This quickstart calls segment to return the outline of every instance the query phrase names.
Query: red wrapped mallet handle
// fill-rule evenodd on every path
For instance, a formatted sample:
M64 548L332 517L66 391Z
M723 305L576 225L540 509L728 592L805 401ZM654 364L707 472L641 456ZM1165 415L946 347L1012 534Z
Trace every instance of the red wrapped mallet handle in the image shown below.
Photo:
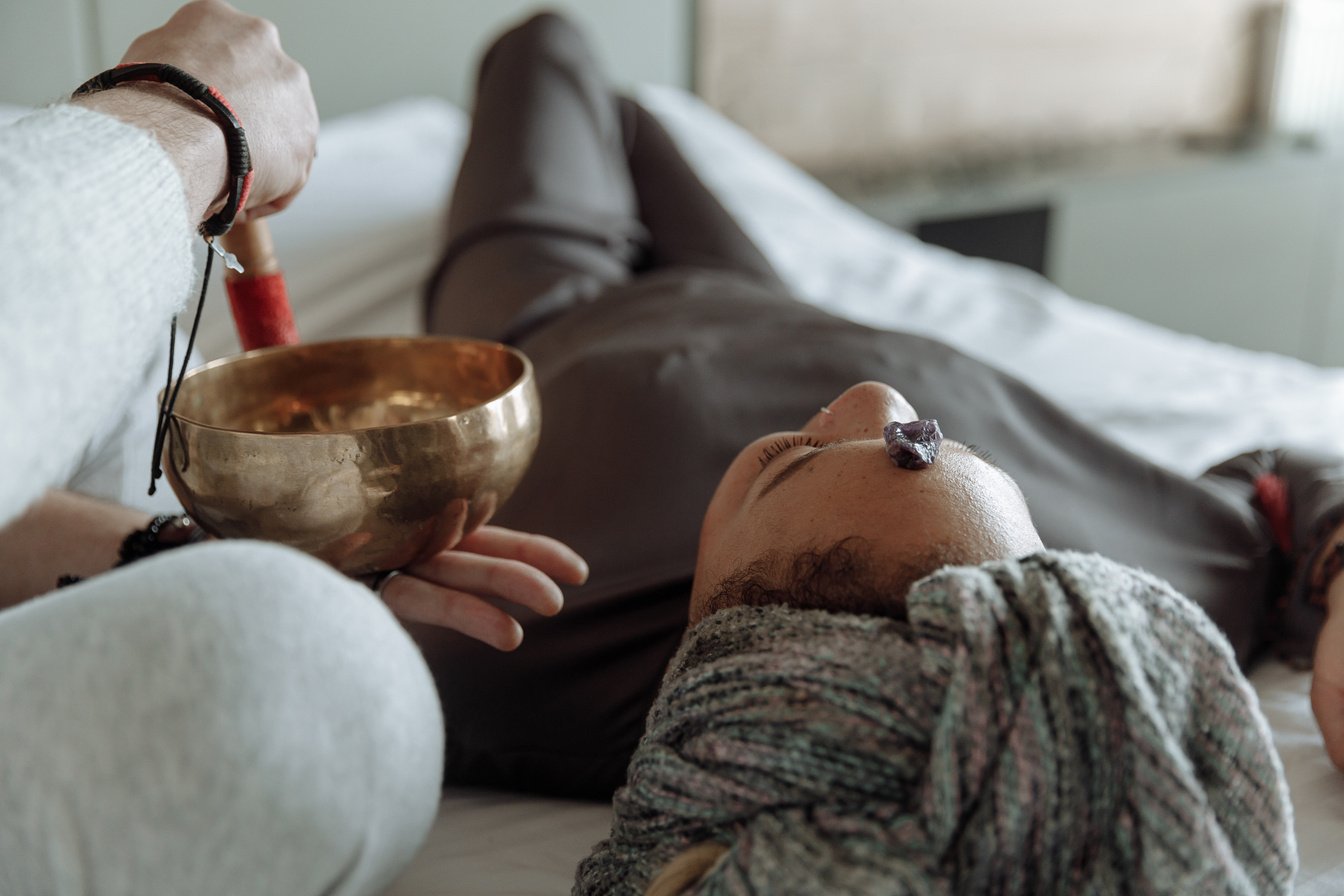
M298 343L299 339L281 270L275 256L269 228L263 219L244 223L237 223L219 238L223 247L237 257L244 270L241 274L231 270L226 271L225 278L232 314L243 350Z

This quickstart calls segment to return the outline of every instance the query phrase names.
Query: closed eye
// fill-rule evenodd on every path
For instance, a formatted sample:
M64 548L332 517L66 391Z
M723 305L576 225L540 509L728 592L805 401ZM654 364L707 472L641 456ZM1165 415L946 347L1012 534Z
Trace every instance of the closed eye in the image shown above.
M759 461L762 470L766 468L772 461L788 450L805 445L820 449L822 443L808 436L797 435L779 439L766 446L761 453Z

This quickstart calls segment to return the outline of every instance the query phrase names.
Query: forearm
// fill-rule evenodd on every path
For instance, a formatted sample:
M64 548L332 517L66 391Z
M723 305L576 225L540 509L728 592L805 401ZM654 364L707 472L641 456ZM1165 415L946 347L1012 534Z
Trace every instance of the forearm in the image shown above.
M142 528L150 521L144 512L97 501L71 492L50 491L36 502L22 515L0 530L0 606L0 610L52 590L60 576L70 574L86 577L111 569L117 562L119 548L129 533Z
M185 194L188 220L194 223L204 220L218 200L222 200L227 171L227 153L222 131L206 108L173 87L164 84L138 83L79 97L71 101L75 105L112 116L148 132L162 148L179 172Z
M0 436L0 524L14 518L46 489L61 484L88 443L106 424L105 415L135 385L143 360L191 291L193 234L224 190L227 159L222 131L200 105L164 85L122 86L37 112L0 131L0 255L5 259L0 298L0 416L11 424ZM259 215L283 208L304 184L315 150L318 118L305 71L282 51L274 26L217 0L198 0L179 9L165 24L133 41L122 59L174 65L215 88L245 125L253 176L244 214Z
M169 157L149 133L81 107L69 105L42 110L0 131L0 252L5 258L0 293L0 418L9 422L0 431L0 523L6 523L48 488L61 487L90 441L108 425L107 417L141 381L143 366L158 341L166 339L170 316L185 303L193 282L192 236L181 180Z

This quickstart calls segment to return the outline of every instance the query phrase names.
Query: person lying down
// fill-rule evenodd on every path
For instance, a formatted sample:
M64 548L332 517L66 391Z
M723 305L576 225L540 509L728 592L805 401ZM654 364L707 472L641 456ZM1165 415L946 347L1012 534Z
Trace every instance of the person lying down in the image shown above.
M541 14L503 35L482 58L471 132L450 206L446 250L426 292L429 330L506 341L527 352L534 365L545 418L534 464L495 522L561 539L588 559L591 576L555 617L521 617L528 633L516 652L504 656L448 630L412 628L435 676L444 710L448 781L606 800L625 783L613 845L589 866L597 882L611 858L645 850L637 877L702 840L741 852L740 836L785 822L782 805L797 805L826 838L850 821L865 845L876 819L891 823L886 850L942 849L919 873L944 874L987 845L960 838L957 825L1037 858L1014 891L1033 892L1030 882L1111 860L1159 875L1162 831L1188 830L1192 852L1235 880L1281 881L1290 867L1281 778L1237 669L1272 648L1309 660L1324 620L1314 671L1317 716L1336 764L1344 763L1344 610L1325 616L1344 584L1329 574L1344 537L1344 459L1288 450L1252 451L1191 480L1122 448L1014 378L932 339L845 322L792 298L765 259L703 185L650 113L611 91L581 34L559 16ZM919 427L888 440L887 426L936 418L944 436L934 463L921 470L895 464L921 442ZM851 777L842 800L814 800L801 778ZM1074 844L1073 832L1103 833L1115 849ZM1241 848L1243 823L1264 827L1250 854ZM996 880L998 865L976 865L974 880ZM686 639L651 716L665 669ZM738 828L714 806L741 808ZM1179 792L1178 806L1148 799ZM736 713L762 724L734 728Z
M534 360L545 418L536 460L497 522L558 537L589 559L591 578L554 618L530 619L519 651L500 658L444 630L417 632L445 704L449 781L615 799L613 835L581 866L575 892L642 892L661 873L668 892L864 892L897 880L910 892L1081 892L1128 880L1175 892L1284 892L1296 867L1285 786L1265 725L1238 667L1272 643L1312 643L1311 569L1337 532L1344 482L1342 459L1268 450L1243 456L1191 481L1124 450L1009 376L927 338L857 326L795 301L647 111L610 91L582 35L560 17L541 14L503 35L482 58L469 141L448 214L448 244L426 294L430 331L510 341ZM1291 508L1261 506L1266 481L1293 493ZM1300 549L1286 554L1274 539L1286 527Z

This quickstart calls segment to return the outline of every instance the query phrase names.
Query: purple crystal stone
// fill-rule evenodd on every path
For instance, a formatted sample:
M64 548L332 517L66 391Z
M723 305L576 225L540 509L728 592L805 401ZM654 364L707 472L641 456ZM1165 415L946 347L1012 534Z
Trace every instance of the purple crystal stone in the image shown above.
M899 468L914 470L924 469L932 465L937 457L943 436L936 420L928 419L904 423L893 421L885 426L883 432L887 453Z

